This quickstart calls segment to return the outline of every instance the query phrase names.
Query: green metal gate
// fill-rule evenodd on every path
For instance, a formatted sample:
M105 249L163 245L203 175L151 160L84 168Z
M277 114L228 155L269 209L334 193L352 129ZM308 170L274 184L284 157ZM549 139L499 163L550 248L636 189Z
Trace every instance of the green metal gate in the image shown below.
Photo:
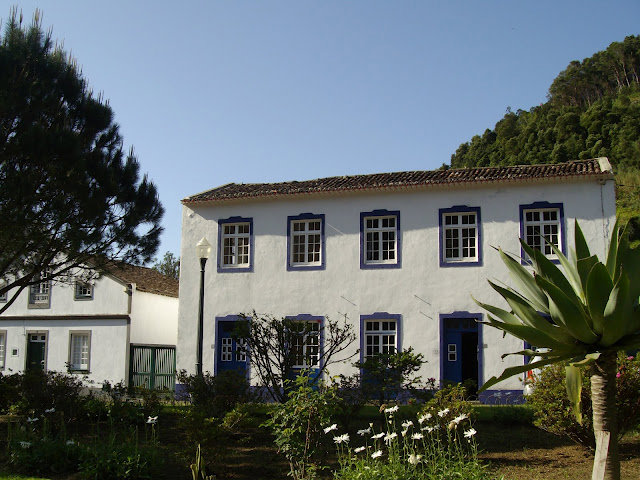
M155 346L131 345L130 358L130 385L134 387L145 387L149 389L164 389L173 391L175 387L175 378L176 368L175 347L171 346Z

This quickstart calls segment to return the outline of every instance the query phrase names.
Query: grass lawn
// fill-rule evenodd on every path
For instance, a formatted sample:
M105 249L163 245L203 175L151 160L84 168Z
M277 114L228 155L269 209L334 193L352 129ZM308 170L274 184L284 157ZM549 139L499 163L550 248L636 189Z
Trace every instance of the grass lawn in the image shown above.
M528 421L529 413L521 407L478 407L475 427L478 431L477 439L481 453L480 457L497 479L504 475L505 480L569 480L590 478L592 454L571 442L544 432L532 426ZM203 456L207 465L207 473L217 475L218 480L231 480L282 479L287 478L288 466L283 457L278 454L269 432L259 426L266 418L266 411L242 426L219 432L202 445ZM189 463L194 461L195 447L191 442L183 417L184 412L178 409L166 409L160 417L159 430L160 443L166 463L162 475L155 478L171 480L190 480ZM640 469L640 433L625 436L621 446L622 479L638 478ZM357 429L367 425L370 420L379 419L376 409L367 409L352 420L351 429ZM38 477L11 475L7 469L0 466L0 480L42 480ZM52 477L46 480L78 480L78 475L62 477ZM323 478L331 478L331 471L326 470ZM202 424L202 431L211 428Z

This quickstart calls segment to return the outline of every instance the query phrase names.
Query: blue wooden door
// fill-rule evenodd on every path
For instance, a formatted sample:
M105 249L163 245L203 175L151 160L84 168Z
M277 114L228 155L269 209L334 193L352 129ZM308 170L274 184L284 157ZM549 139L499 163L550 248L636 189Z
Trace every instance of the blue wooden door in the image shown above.
M447 318L444 322L444 348L442 361L444 365L443 372L444 376L443 380L456 383L464 382L466 380L471 380L478 384L478 369L479 361L478 357L479 353L478 342L478 326L474 318Z
M233 370L246 374L248 357L243 339L235 338L234 334L237 325L237 321L225 321L219 321L218 330L218 335L216 347L216 369L217 373Z

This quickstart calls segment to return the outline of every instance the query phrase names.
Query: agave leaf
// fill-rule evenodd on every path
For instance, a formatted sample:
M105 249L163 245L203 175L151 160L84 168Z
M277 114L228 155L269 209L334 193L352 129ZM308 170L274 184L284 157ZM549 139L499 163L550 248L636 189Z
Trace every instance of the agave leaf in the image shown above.
M567 360L573 356L571 355L557 355L559 356L545 358L541 360L525 365L520 365L512 367L506 368L499 377L492 377L486 382L482 386L477 392L481 392L506 379L527 371L555 363L558 363Z
M604 311L603 332L600 344L605 347L609 347L621 339L625 334L633 312L633 305L629 297L629 281L625 272L622 272L610 295Z
M629 293L632 298L637 300L640 295L640 248L630 248L628 245L628 234L623 234L624 235L620 240L620 245L618 255L620 259L620 264L629 277L630 283L630 289Z
M616 350L629 350L640 349L640 333L636 333L629 335L625 336L621 341L616 344Z
M616 278L616 271L618 248L619 224L617 218L612 231L610 243L607 255L606 266L611 278Z
M556 356L558 356L558 353L550 350L548 351L544 351L529 349L524 349L524 350L502 354L501 357L503 359L509 356L518 355L533 357L538 356L542 358L546 358Z
M582 424L581 401L582 379L580 368L570 365L565 366L566 376L566 388L569 399L572 405L575 417L579 424Z
M549 242L549 245L563 267L565 275L572 287L577 297L584 301L585 295L579 273L577 269L556 246Z
M525 296L536 310L544 312L548 312L548 301L546 295L540 289L535 282L533 275L518 261L511 256L499 249L499 253L503 261L509 270L511 278L521 287Z
M578 367L582 367L590 364L596 361L600 357L601 353L599 352L593 352L595 353L590 353L583 356L572 359L569 363L570 365Z
M521 325L521 321L512 313L500 308L491 305L485 304L477 300L472 296L473 301L482 308L488 311L497 317L504 322L510 324L517 325ZM485 321L480 323L486 323Z
M636 306L636 307L631 315L630 320L629 318L628 326L625 332L625 335L630 335L636 333L640 333L640 306Z
M519 323L535 328L553 339L561 343L572 343L574 339L566 332L562 329L554 326L545 318L543 317L527 303L525 299L512 290L503 288L489 281L489 283L507 302L512 309L514 314L520 321Z
M604 313L609 297L614 286L608 271L604 264L599 262L594 265L589 274L587 281L586 296L588 310L592 320L595 333L602 335L604 327Z
M562 291L574 291L570 283L560 269L540 251L532 248L520 239L521 245L529 257L533 259L534 263L534 268L537 274L545 278L559 287Z
M568 332L576 339L587 344L591 344L597 341L599 336L593 332L590 319L581 305L576 305L558 286L537 275L536 280L541 288L546 292L550 299L550 311L552 319L558 323L564 325Z
M587 286L588 276L592 269L595 264L599 262L598 256L594 255L593 256L578 260L577 264L577 268L586 296L587 294Z
M574 237L576 257L576 261L577 261L591 257L591 252L590 254L589 248L582 231L576 218L574 225Z
M555 339L531 326L523 325L512 325L497 321L488 314L490 325L511 334L516 337L526 341L533 346L541 348L548 348L552 349L560 354L571 352L580 353L575 344L568 344L560 342Z

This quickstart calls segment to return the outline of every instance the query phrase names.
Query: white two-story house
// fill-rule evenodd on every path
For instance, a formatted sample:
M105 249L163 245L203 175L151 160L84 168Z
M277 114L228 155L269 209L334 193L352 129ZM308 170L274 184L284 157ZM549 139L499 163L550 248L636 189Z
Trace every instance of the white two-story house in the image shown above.
M70 275L59 281L44 281L24 290L18 297L0 316L0 368L4 374L20 372L30 368L73 373L97 387L106 381L173 389L175 381L175 349L177 337L178 281L149 268L119 263L110 265L102 275ZM12 296L10 291L0 297L0 305Z
M487 278L509 282L507 270L493 246L520 256L519 237L553 258L549 242L568 253L577 218L594 252L603 255L615 217L614 177L608 160L604 158L558 164L403 172L349 176L266 184L227 184L183 199L183 207L177 367L194 373L196 361L200 268L194 245L204 236L212 245L211 257L206 265L204 287L204 370L213 373L230 368L246 368L246 360L230 334L241 313L257 313L317 322L346 315L359 339L351 346L361 359L381 353L412 347L428 360L420 373L425 378L455 381L472 380L480 384L509 366L523 362L522 357L511 356L501 360L501 354L521 350L523 342L477 322L486 320L486 313L473 302L472 296L487 303L502 304L501 298L488 286ZM522 392L522 380L513 378L498 385L504 391ZM355 373L351 364L333 365L330 375ZM319 348L317 340L310 340L307 349Z

